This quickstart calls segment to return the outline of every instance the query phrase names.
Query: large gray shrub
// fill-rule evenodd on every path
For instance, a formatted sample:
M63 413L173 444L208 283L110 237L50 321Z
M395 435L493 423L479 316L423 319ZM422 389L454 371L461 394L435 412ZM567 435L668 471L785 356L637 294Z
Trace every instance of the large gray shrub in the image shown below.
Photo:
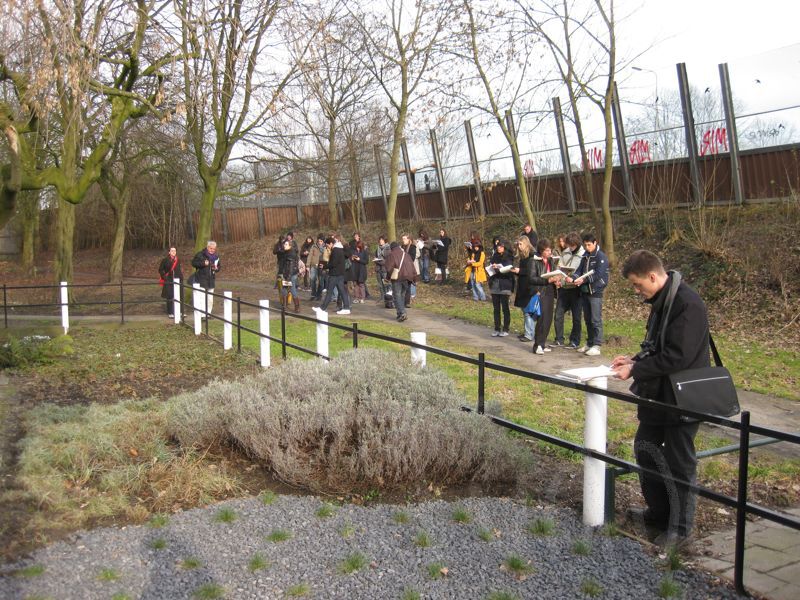
M463 399L450 379L437 370L413 368L396 355L374 350L355 350L341 354L328 364L313 360L293 360L238 382L215 382L204 389L174 398L169 417L171 433L184 445L206 446L216 441L234 443L272 468L282 480L317 491L351 491L355 489L392 488L428 481L449 485L473 481L485 484L515 482L520 469L527 463L528 455L487 419L458 410Z

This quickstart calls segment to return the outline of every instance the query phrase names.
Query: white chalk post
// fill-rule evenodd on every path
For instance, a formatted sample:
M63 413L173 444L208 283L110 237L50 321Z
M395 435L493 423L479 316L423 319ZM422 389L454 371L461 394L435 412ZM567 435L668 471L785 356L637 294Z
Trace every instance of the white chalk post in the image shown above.
M585 456L584 463L583 517L584 525L593 527L603 525L604 521L605 485L605 474L606 464L601 460ZM607 438L607 396L586 392L584 443L586 448L605 453ZM598 377L587 381L590 386L607 390L607 377Z
M329 336L328 317L328 313L324 311L316 311L316 317L317 321L316 330L316 351L320 356L329 358Z
M260 338L260 365L265 368L271 366L271 340L265 336L270 336L269 307L269 299L264 299L259 301L260 308L259 313L259 330L262 335Z
M232 291L224 291L223 310L224 325L223 342L223 346L224 350L232 349L233 345L232 338Z
M411 360L412 364L421 368L425 368L426 364L426 357L427 353L426 350L413 347L411 347ZM411 332L411 341L418 344L427 345L426 338L426 332Z
M62 325L65 336L68 332L69 328L69 316L68 293L68 282L62 280L60 283L61 315L62 319Z
M174 324L180 324L182 315L181 294L180 280L177 278L173 278L173 306Z
M195 335L200 335L202 332L202 318L203 314L201 311L203 310L205 297L202 289L199 283L194 283L192 296L193 300L194 318L194 329Z

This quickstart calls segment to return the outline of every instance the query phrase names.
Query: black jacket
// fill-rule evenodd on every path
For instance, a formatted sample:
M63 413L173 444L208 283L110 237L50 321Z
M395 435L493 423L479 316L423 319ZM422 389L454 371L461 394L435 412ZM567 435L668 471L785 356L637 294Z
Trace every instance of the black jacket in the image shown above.
M634 380L631 391L643 397L674 405L676 401L667 375L687 369L710 367L709 348L709 327L706 307L700 295L684 282L680 282L667 321L663 341L657 336L651 345L651 353L635 361L631 374ZM672 279L671 274L668 282L649 302L652 306L647 328L661 333L663 317L667 307L665 301ZM679 415L640 405L638 409L639 420L644 423L656 425L678 424L680 420Z
M515 286L515 275L511 271L504 273L497 271L489 279L489 288L491 294L510 295L513 293ZM495 252L489 262L491 265L499 264L505 267L513 265L513 259L509 251L502 254Z
M532 288L531 295L538 293L549 296L554 295L555 288L552 282L553 280L542 277L543 273L555 270L555 258L551 256L549 260L549 270L545 271L545 267L544 260L536 254L532 260L529 278L529 282Z
M331 250L330 256L327 267L330 276L345 276L345 260L352 254L349 245L345 247L334 246Z
M299 272L299 258L297 252L293 247L288 250L281 250L276 253L278 261L278 273L281 278L288 281L293 275L297 275Z
M161 262L158 269L160 277L165 280L161 293L161 297L167 299L173 299L174 285L173 279L183 280L183 276L180 261L176 259L176 264L173 270L172 265L172 259L168 254Z
M206 254L206 250L200 250L192 259L192 265L196 270L195 275L195 281L204 289L215 289L215 277L220 268L219 254L216 255L216 261L209 261L209 265L205 267L204 262L209 258Z
M451 238L446 236L440 239L443 245L439 246L438 243L434 248L434 259L437 264L441 265L445 265L448 263L449 255L449 248L452 242Z

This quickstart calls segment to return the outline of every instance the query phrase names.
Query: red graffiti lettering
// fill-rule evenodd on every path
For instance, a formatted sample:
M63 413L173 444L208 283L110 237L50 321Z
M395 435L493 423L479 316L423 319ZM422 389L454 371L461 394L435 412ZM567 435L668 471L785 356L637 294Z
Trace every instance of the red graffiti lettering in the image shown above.
M534 177L535 173L535 167L533 159L527 159L523 167L523 174L525 178L530 178Z
M722 151L728 151L727 133L726 128L712 128L704 132L702 138L702 143L699 150L700 156L711 155L716 154Z
M629 164L642 164L651 161L649 142L646 140L635 140L632 144L629 150Z
M586 157L584 161L584 167L590 169L598 169L604 167L604 162L603 153L602 149L598 148L592 148L587 150Z

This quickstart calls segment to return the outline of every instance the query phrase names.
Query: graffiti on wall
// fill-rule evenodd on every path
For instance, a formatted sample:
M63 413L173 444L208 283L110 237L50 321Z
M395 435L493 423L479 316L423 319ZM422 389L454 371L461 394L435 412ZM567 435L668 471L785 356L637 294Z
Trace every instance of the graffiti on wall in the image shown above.
M629 151L629 163L633 165L643 164L651 161L650 148L649 142L646 140L635 140L631 145Z
M703 134L699 150L699 155L701 156L717 154L722 151L728 152L728 144L726 127L718 127L706 130Z
M525 178L531 178L535 176L535 165L533 159L528 158L524 164L523 169L523 174Z
M585 167L592 170L603 168L605 165L603 150L599 148L591 148L587 150L584 162Z

